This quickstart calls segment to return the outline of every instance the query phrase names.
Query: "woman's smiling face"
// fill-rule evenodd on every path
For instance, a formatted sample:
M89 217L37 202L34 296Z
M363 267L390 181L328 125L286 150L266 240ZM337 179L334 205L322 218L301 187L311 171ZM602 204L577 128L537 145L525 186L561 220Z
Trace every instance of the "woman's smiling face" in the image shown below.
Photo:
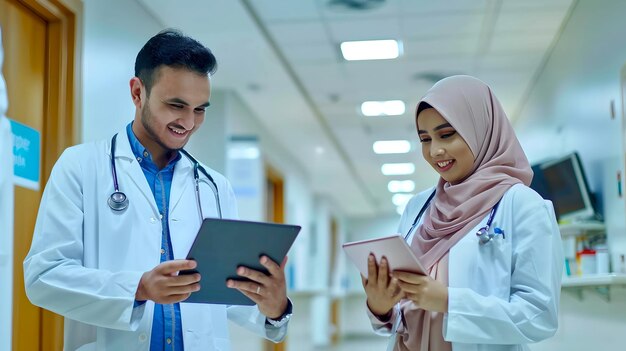
M435 108L427 108L419 113L417 120L418 135L422 146L422 154L424 158L440 175L444 180L452 184L456 184L461 182L469 176L473 170L475 158L471 150L463 138L458 133L444 118Z

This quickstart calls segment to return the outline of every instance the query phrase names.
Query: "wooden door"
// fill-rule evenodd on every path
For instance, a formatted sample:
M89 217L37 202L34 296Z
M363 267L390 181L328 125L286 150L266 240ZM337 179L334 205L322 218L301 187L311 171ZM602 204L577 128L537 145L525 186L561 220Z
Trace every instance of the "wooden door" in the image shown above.
M9 102L8 117L42 132L44 126L45 94L45 75L46 23L22 5L12 1L0 0L0 22L2 29L5 58L3 74L7 83ZM30 304L25 294L24 289L22 262L29 249L38 208L33 204L40 204L41 192L16 186L15 191L14 253L13 316L13 350L40 350L40 336L41 314L40 309Z
M74 79L75 13L55 0L0 0L0 25L2 29L5 62L3 68L3 74L7 83L9 102L7 117L38 130L41 134L41 169L39 191L19 187L15 188L13 314L13 350L62 350L62 318L30 304L25 294L22 263L30 247L38 208L44 186L54 163L64 148L74 144Z

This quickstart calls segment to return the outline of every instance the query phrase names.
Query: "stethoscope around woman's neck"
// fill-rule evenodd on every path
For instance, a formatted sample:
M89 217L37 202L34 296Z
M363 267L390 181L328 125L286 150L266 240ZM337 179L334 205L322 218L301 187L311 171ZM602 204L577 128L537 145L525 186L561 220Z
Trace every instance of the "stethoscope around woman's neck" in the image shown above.
M200 198L199 184L200 180L199 172L205 175L210 182L210 186L214 194L216 205L218 212L219 218L222 218L222 213L219 199L219 195L217 185L214 180L202 165L184 149L181 149L180 152L184 155L192 162L195 184L195 188L197 204L201 220L205 219L204 218ZM114 186L114 191L107 201L110 208L115 211L124 211L129 205L129 201L125 193L120 191L116 170L115 159L116 138L117 134L112 137L111 144L111 167Z
M501 200L499 200L494 206L491 210L488 220L485 226L481 227L476 233L476 235L479 239L479 243L482 245L486 244L493 240L496 235L502 235L503 239L505 236L504 232L501 228L495 227L493 233L489 231L493 223L493 221ZM418 224L419 220L429 205L432 199L434 198L436 191L433 191L429 197L420 210L414 221L412 225L404 237L405 241L406 241L410 234L415 228Z

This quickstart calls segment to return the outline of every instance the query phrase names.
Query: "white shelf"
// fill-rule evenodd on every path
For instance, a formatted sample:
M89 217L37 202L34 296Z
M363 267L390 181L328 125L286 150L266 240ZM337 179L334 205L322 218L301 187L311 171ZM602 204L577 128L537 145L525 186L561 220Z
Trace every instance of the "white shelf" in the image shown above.
M595 221L591 221L587 222L575 222L563 224L559 224L559 229L562 236L567 236L587 234L599 234L605 232L606 228L605 224L603 222Z
M569 277L563 278L562 283L562 288L579 287L609 286L612 285L626 285L626 274L610 273L612 274L599 274L580 276Z

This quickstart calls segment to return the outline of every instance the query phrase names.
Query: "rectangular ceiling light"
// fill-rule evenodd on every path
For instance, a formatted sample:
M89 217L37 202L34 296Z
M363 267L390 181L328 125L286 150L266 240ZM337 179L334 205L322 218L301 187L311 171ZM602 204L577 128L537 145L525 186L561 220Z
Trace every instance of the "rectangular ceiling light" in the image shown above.
M390 163L382 165L381 170L384 175L406 175L413 174L415 170L415 165L412 163Z
M344 42L340 44L341 51L344 59L348 61L365 60L396 59L401 53L401 42L394 40L370 40L366 41L352 41Z
M415 188L415 183L411 180L393 180L388 183L388 190L393 193L403 193L412 192Z
M374 142L373 147L373 151L377 154L400 154L407 153L411 150L411 145L409 141L405 140L389 140L385 141L378 141Z
M400 100L391 100L387 101L366 101L361 104L361 111L364 116L388 116L401 115L405 113L405 103Z

